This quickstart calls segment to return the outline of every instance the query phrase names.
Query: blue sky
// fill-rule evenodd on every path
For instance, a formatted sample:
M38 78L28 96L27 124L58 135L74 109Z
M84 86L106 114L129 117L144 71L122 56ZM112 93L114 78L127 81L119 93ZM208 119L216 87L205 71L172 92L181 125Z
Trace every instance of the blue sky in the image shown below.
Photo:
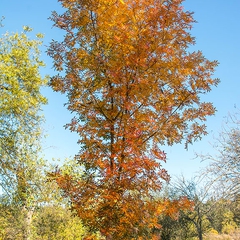
M167 152L168 160L164 167L168 170L171 175L182 174L190 178L197 171L207 163L201 163L200 159L194 159L194 152L202 153L213 152L210 143L213 143L213 136L217 136L219 131L221 131L222 123L229 112L233 112L240 108L240 49L239 45L240 41L240 0L186 0L184 4L185 9L195 12L194 17L197 21L192 30L192 35L196 37L196 44L193 49L201 50L206 57L211 60L218 60L220 64L215 73L215 77L220 78L221 82L218 87L213 89L208 95L204 96L204 100L213 102L218 111L215 116L208 118L207 124L209 135L202 138L202 141L195 143L186 151L182 145L176 145L170 148L162 147ZM34 33L40 32L45 34L44 43L46 47L52 39L61 39L63 32L52 27L52 23L48 18L55 9L58 12L62 11L59 3L55 0L0 0L0 15L5 17L4 23L4 28L0 28L0 34L7 31L12 32L21 31L23 25L28 25L34 29ZM64 129L63 125L69 122L71 118L70 114L63 105L66 101L65 97L46 88L42 92L49 99L49 104L42 109L46 119L44 130L48 136L43 144L44 152L47 159L58 158L63 159L67 157L72 156L78 152L77 139L77 135ZM52 63L51 59L45 53L46 48L43 47L42 57L47 65L45 69L41 70L41 74L53 74Z

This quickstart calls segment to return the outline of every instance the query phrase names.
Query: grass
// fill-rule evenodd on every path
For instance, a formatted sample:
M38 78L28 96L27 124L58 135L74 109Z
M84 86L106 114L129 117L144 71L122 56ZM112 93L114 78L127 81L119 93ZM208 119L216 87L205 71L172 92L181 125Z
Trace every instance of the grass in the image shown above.
M223 234L211 233L207 234L204 236L204 240L240 240L240 229L236 230L229 234Z

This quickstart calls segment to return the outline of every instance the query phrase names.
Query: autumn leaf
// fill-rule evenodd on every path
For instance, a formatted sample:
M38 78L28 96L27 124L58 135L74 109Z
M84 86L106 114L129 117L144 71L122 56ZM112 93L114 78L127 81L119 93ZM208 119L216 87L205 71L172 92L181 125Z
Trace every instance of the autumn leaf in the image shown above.
M75 158L84 173L79 178L82 187L77 187L77 183L72 180L60 186L71 200L73 206L78 212L84 223L94 229L101 229L104 235L108 234L114 239L129 239L143 236L147 226L146 222L152 223L149 228L156 226L158 203L148 199L153 199L152 194L161 190L163 181L168 181L169 177L166 170L162 168L161 162L166 160L166 155L163 149L165 145L171 145L185 141L187 146L207 132L203 123L208 115L213 115L215 111L211 103L202 103L200 96L210 91L213 86L217 85L218 80L211 77L218 62L206 60L201 52L189 52L188 47L196 42L189 32L194 22L192 14L182 8L182 0L157 1L153 0L130 1L110 1L104 0L94 1L60 0L66 11L62 14L54 13L51 18L55 26L65 31L65 36L62 42L53 41L50 45L48 53L54 60L54 68L62 74L53 77L50 84L55 91L66 93L68 98L67 107L75 116L73 121L65 126L71 130L78 133L80 149ZM173 216L177 215L178 203L176 202L163 209ZM68 180L62 175L63 182Z

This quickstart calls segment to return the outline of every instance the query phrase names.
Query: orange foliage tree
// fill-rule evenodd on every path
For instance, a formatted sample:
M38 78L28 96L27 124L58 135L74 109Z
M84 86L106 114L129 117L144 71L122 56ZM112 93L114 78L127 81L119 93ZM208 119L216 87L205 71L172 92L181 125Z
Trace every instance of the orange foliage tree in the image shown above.
M150 229L158 227L157 217L166 207L166 203L161 204L152 197L160 189L164 180L169 181L169 176L160 164L166 160L166 155L161 149L161 145L170 145L184 141L188 145L207 132L203 123L208 115L213 115L215 111L211 103L202 102L200 96L211 90L212 86L217 85L218 80L211 77L218 62L207 60L200 51L188 53L188 47L194 44L195 40L189 32L194 22L191 12L184 11L181 0L58 0L66 11L62 14L53 11L51 18L55 26L65 31L63 42L52 41L47 53L53 58L55 69L60 73L51 79L50 85L56 91L67 94L68 99L67 108L76 115L66 127L79 134L80 150L76 157L83 174L78 177L56 172L55 176L58 183L70 200L84 222L94 230L98 230L109 239L151 238Z

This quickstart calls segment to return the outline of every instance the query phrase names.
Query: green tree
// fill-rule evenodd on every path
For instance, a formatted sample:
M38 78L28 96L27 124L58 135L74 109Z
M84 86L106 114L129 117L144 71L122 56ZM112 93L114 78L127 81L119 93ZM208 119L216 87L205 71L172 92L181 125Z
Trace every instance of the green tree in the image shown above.
M42 178L44 163L40 156L41 146L41 124L44 118L40 115L41 105L47 103L46 99L40 92L42 86L46 85L47 81L47 77L41 77L39 68L45 65L40 59L40 52L39 48L42 43L42 34L37 34L36 39L32 40L27 36L31 29L25 25L23 33L4 33L0 39L0 134L0 183L3 193L8 197L8 201L21 209L24 214L24 239L29 239L30 235L30 227L35 204L38 200L40 191L42 184Z
M78 217L72 215L71 211L66 207L59 205L60 206L54 205L48 205L46 206L42 206L36 210L35 218L33 224L35 230L34 239L45 239L58 240L62 239L77 240L83 240L86 230Z

